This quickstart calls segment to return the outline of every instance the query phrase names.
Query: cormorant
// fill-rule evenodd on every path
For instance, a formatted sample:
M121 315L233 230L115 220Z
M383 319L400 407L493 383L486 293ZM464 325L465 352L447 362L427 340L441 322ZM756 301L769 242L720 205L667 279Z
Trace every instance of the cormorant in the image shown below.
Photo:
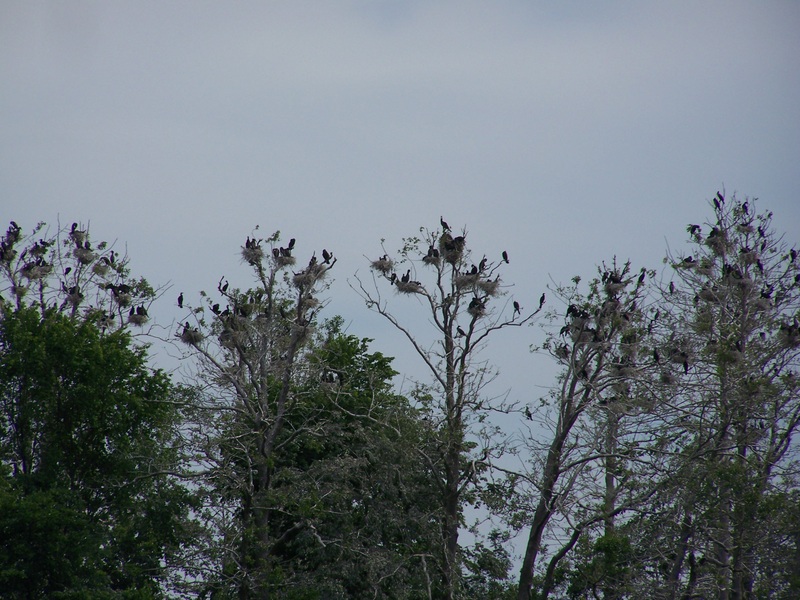
M442 219L444 218L440 216L440 223L444 231L449 231L451 230L448 224Z
M184 298L183 293L181 292L178 297L177 300L178 307L182 309L183 308L183 304Z
M541 294L539 301L539 308L540 310L543 306L546 300L546 294L544 293Z
M502 253L502 257L505 263L507 264L509 263L509 259L507 251L504 250Z
M515 300L516 301L513 301L514 314L520 314L521 312L521 308L519 302Z

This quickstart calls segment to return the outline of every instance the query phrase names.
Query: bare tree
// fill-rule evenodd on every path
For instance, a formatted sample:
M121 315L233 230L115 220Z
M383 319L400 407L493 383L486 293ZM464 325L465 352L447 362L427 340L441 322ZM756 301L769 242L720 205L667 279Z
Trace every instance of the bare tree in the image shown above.
M441 228L420 230L421 236L406 239L403 247L395 257L386 252L371 261L372 281L369 285L356 276L354 288L370 308L382 316L403 335L420 358L432 379L419 397L438 434L438 447L420 457L439 475L437 493L441 508L441 552L438 566L441 577L441 597L451 600L459 596L462 557L459 542L459 529L463 520L462 512L470 490L500 447L484 437L478 450L479 426L496 406L483 392L494 374L480 355L495 331L528 323L542 308L545 300L544 294L534 310L524 311L519 299L500 303L506 290L500 276L501 268L510 260L506 251L496 251L494 260L484 255L479 259L468 246L466 229L456 235L442 218ZM404 302L415 303L422 313L421 319L397 317L393 307ZM391 301L382 290L386 285L394 292Z

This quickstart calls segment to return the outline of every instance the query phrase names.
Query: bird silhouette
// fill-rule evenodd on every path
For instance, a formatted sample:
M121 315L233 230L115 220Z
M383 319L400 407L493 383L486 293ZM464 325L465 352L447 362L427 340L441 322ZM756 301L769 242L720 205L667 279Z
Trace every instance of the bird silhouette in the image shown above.
M521 308L519 302L515 300L516 301L513 301L514 314L520 314L521 312Z
M540 310L543 306L546 300L546 294L544 293L541 294L539 301L539 308Z
M332 255L326 250L328 249L323 249L322 253L324 264L329 264L332 257Z
M440 223L444 231L450 231L450 227L444 219L440 216Z
M509 263L509 259L507 251L504 250L502 253L502 257L505 263L507 264Z
M182 309L183 308L183 304L184 298L183 292L181 292L178 297L177 300L178 307Z
M458 336L462 337L466 337L467 334L466 333L462 328L463 327L459 326L457 328L457 332Z

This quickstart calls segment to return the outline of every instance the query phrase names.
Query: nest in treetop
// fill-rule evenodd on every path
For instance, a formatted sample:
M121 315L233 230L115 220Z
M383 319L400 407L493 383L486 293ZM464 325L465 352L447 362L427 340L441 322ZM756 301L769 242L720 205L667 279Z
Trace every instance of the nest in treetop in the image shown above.
M429 254L422 258L423 263L427 265L438 265L441 259L439 255Z
M76 248L73 250L73 254L78 260L81 264L86 265L90 264L95 258L95 254L90 250L82 247L80 248Z
M448 263L455 265L460 259L464 251L466 242L464 236L459 236L454 238L446 231L439 239L439 249L441 254Z
M261 247L254 245L250 247L243 247L241 253L244 260L249 264L254 266L260 264L264 257L264 253Z
M121 307L125 307L129 306L132 300L131 294L127 293L120 293L112 295L117 304Z
M297 262L294 256L288 255L281 255L275 256L274 254L273 259L278 268L282 268L293 265Z
M99 262L94 265L92 269L94 273L102 277L103 277L109 272L109 267L106 263Z
M716 255L723 255L727 249L729 244L728 245L727 235L716 228L713 228L706 239L706 244Z
M371 262L371 268L378 271L384 275L389 275L393 271L394 267L394 261L386 256L384 256L376 260Z
M52 271L52 266L48 264L43 264L29 263L22 267L21 272L22 275L29 280L41 280Z
M148 320L148 316L143 314L136 314L136 313L128 316L128 322L134 325L141 326L145 324Z
M456 286L460 289L466 287L470 287L474 285L478 282L479 276L477 273L469 273L465 274L461 274L456 276L455 281Z
M192 327L188 326L186 323L179 337L185 343L189 345L195 345L199 344L203 340L203 336L199 329Z
M478 287L486 294L490 296L496 296L499 292L499 277L492 280L486 279L482 279L478 281Z
M310 265L304 270L294 275L293 280L294 285L299 288L308 288L318 281L324 278L327 271L325 264L316 263Z
M467 310L469 314L476 318L481 317L485 315L486 311L484 303L480 301L475 297L470 303Z
M406 281L396 280L396 284L398 292L406 294L414 294L423 292L423 288L420 282L412 281Z

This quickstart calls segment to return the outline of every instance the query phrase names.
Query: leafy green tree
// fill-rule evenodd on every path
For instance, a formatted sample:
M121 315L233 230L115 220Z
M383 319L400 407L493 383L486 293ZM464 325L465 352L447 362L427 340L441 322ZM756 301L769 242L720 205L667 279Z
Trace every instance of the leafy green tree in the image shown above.
M172 568L190 537L184 521L191 504L189 496L170 473L177 471L179 455L176 445L181 393L163 372L149 368L145 348L133 344L124 316L98 322L112 311L88 304L91 297L107 308L112 304L105 275L126 276L125 260L99 274L92 269L99 259L87 250L88 234L81 231L81 248L94 256L64 250L56 239L25 237L13 222L1 243L0 270L4 283L0 297L0 533L4 542L0 555L0 587L12 597L159 597L171 586ZM81 288L80 296L55 276L55 265ZM144 282L136 287L147 296L149 287ZM33 233L41 234L42 224Z
M410 449L425 439L425 428L405 399L390 393L391 359L368 350L368 342L343 334L339 320L320 323L317 315L324 303L318 297L327 287L327 275L337 260L324 250L320 261L314 254L302 269L296 267L294 239L282 246L277 233L266 239L248 237L241 254L252 270L256 285L244 291L221 279L214 297L204 293L201 307L184 306L190 315L176 333L197 363L199 381L204 382L192 435L207 503L202 515L209 531L204 558L204 589L216 597L332 598L419 597L426 593L425 565L430 556L431 514L426 497L431 475Z

